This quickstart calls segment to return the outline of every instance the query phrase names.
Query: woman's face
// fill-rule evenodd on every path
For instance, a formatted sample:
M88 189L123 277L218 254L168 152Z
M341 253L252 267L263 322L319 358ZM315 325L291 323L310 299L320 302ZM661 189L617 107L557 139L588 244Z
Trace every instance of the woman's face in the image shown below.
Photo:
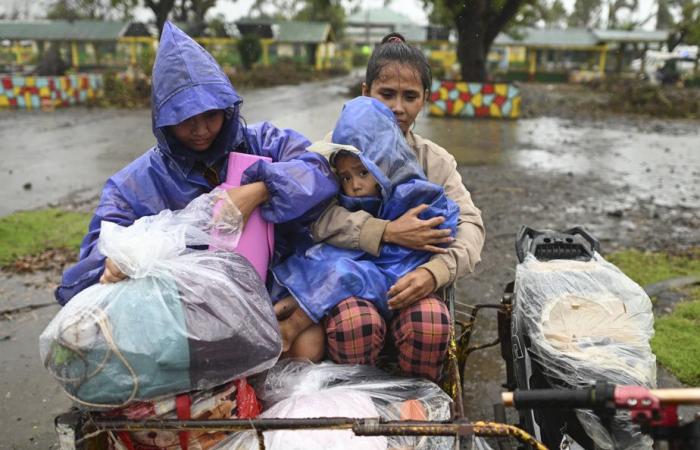
M393 112L403 133L406 134L415 121L418 114L424 105L427 93L423 88L419 72L409 64L393 63L383 67L378 76L373 82L370 90L363 82L362 91L363 95L378 99Z
M191 117L178 124L170 128L177 140L189 148L196 151L206 151L214 141L218 135L222 127L224 120L224 110L211 110Z

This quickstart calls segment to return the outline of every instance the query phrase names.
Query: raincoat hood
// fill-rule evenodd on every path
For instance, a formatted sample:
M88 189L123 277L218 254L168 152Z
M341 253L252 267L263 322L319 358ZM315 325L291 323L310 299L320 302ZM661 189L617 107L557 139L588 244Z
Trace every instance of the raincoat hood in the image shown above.
M392 112L381 102L371 97L361 96L345 103L332 135L331 149L325 153L334 167L334 156L341 150L350 151L357 154L364 165L377 181L381 188L382 201L386 202L392 195L396 187L413 179L425 179L425 175L399 127Z
M198 160L210 164L221 159L246 138L239 120L239 111L242 100L233 87L230 81L210 54L184 32L168 21L164 26L152 74L152 118L153 132L158 142L159 149L182 165L188 165ZM191 150L174 138L167 128L203 112L216 109L225 111L225 121L219 134L208 150L201 152Z

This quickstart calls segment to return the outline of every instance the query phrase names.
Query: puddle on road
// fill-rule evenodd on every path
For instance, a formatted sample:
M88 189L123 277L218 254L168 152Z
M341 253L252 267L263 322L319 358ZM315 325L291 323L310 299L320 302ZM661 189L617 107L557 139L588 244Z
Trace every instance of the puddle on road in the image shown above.
M543 171L579 174L591 173L621 186L628 185L639 197L654 198L655 203L668 206L678 205L692 207L700 207L700 131L687 125L681 127L682 133L662 133L653 130L639 131L630 126L626 128L615 123L602 127L553 118L522 119L517 121L497 120L467 120L421 117L415 130L423 136L439 143L453 154L460 165L469 166L507 164Z

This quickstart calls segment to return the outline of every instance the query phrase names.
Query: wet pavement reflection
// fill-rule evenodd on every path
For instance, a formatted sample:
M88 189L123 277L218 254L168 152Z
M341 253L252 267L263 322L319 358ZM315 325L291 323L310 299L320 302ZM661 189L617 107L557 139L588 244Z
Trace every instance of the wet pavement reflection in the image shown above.
M416 131L446 148L454 155L459 165L470 166L502 164L511 165L543 172L583 174L590 173L632 189L641 197L652 198L656 204L667 206L679 205L692 208L700 206L700 128L689 126L674 134L651 129L630 130L619 123L576 123L572 121L553 118L522 119L517 121L495 120L479 120L471 121L426 117L417 122Z

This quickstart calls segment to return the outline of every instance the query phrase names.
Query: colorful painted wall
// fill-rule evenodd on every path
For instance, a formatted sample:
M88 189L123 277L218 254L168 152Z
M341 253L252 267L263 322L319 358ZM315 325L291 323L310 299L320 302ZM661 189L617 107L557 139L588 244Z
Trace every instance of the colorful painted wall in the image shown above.
M500 83L472 83L434 80L432 85L429 109L430 114L436 116L477 117L518 118L520 114L521 97L519 88L512 84Z
M59 107L85 103L100 94L103 82L101 74L80 74L64 76L0 76L0 108L38 109Z

